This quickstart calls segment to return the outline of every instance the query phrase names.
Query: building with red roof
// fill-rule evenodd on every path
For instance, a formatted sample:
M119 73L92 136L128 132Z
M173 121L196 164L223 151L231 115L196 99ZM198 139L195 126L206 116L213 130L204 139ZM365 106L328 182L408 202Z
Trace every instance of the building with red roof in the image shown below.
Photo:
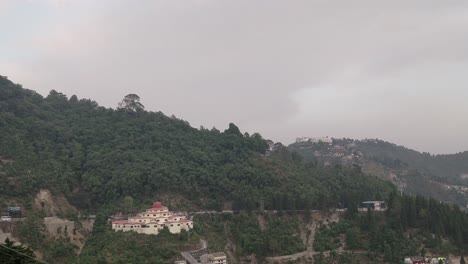
M186 219L186 216L182 214L170 212L167 207L163 206L161 202L154 202L152 207L147 209L136 216L128 217L128 220L112 221L112 229L116 231L132 231L145 234L157 234L166 226L172 234L180 233L183 229L187 231L193 228L193 221Z

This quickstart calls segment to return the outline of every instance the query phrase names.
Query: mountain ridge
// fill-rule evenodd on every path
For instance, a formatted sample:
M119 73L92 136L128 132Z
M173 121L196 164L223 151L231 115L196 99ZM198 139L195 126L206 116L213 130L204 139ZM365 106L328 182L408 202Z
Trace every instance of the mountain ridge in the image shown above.
M437 198L444 201L458 204L464 207L468 204L468 180L466 175L468 171L468 151L452 154L444 154L432 155L426 152L419 152L400 145L377 139L371 139L357 140L345 138L341 139L334 139L328 143L322 142L297 142L287 146L291 151L295 151L303 155L306 160L316 160L324 164L337 164L350 166L355 165L361 166L365 172L376 175L391 181L404 191ZM425 183L430 195L423 189L415 187ZM460 195L450 195L457 191Z

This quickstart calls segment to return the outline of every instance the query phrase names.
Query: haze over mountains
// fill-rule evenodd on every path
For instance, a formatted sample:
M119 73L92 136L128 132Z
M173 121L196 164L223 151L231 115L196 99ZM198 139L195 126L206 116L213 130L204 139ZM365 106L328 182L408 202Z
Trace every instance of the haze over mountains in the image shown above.
M442 154L461 152L468 149L467 103L468 63L466 25L468 21L468 1L418 0L414 1L396 0L387 3L365 0L341 3L330 1L256 1L244 0L232 1L202 0L180 1L175 0L147 1L82 0L0 1L0 32L4 32L0 44L0 72L45 96L53 89L69 95L75 94L80 98L91 98L103 106L112 107L128 93L138 93L147 109L181 117L195 126L217 127L223 131L231 121L248 131L261 133L265 137L288 144L298 135L328 135L339 138L379 138L423 152Z
M356 140L343 138L344 139L333 139L330 143L320 142L297 142L287 147L292 151L296 151L302 154L306 160L315 160L328 165L360 166L365 172L393 182L402 191L410 193L433 197L443 201L457 204L463 207L468 206L468 151L455 154L441 155L432 155L428 153L423 153L377 139Z

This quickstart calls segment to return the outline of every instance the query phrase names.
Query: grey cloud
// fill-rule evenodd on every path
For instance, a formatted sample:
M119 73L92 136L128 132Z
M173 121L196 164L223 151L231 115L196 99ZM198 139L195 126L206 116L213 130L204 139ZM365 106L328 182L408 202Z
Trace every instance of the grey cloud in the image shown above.
M468 115L468 108L459 104L461 95L466 95L460 87L467 85L468 79L460 70L468 66L468 3L464 1L312 1L222 1L214 0L188 1L168 0L159 1L104 1L97 5L90 1L83 5L71 1L61 9L69 18L39 32L39 45L32 45L35 54L27 61L15 66L15 80L44 94L53 89L95 99L102 104L114 107L124 95L131 92L139 94L148 109L161 111L186 119L193 125L225 127L230 121L251 132L260 132L266 137L287 143L297 136L314 136L379 137L422 150L436 152L452 152L468 149L468 126L459 124L461 116ZM440 76L425 79L428 73L434 74L438 70L442 71ZM445 134L445 144L433 143ZM442 90L452 95L437 96ZM446 82L451 88L435 84ZM426 111L430 104L436 109ZM451 131L442 131L442 125Z

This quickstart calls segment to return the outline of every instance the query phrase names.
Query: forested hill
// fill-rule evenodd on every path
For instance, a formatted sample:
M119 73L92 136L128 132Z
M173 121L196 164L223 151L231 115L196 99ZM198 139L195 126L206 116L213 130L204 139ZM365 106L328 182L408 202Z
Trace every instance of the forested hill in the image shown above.
M323 209L316 218L339 205L347 207L342 224L323 225L316 230L314 248L321 253L341 248L366 251L371 263L381 260L396 262L407 255L414 255L423 246L438 254L466 252L468 241L468 216L457 207L418 197L398 196L394 185L362 171L360 166L323 166L316 162L304 160L302 156L276 143L273 148L258 134L242 133L233 123L224 131L193 128L185 121L156 112L145 112L136 95L127 95L118 109L100 107L96 102L52 91L46 98L0 77L0 204L3 208L13 203L25 209L27 220L21 223L19 233L22 242L43 253L43 258L51 263L172 263L183 248L191 248L201 238L210 241L210 250L231 250L238 261L247 256L263 257L294 254L307 248L301 237L310 236L311 209ZM171 210L196 211L202 209L221 209L228 204L241 211L238 215L225 214L201 216L194 219L194 230L177 236L163 231L158 237L128 232L112 232L106 217L117 212L131 213L137 211L125 209L125 201L132 200L137 210L162 197ZM49 190L53 196L63 197L78 208L79 212L72 213L70 219L78 223L77 213L97 214L92 235L87 241L78 258L65 228L63 240L46 239L42 223L46 214L44 206L33 205L34 198L42 188ZM387 212L360 214L356 205L364 200L385 200L389 206ZM334 260L324 262L319 259L316 263L336 263ZM345 260L341 263L364 263ZM279 212L262 212L262 208ZM264 219L263 227L259 219Z
M432 155L426 152L422 153L408 148L380 140L356 141L356 149L360 150L371 158L386 164L396 163L400 162L414 167L423 172L451 183L468 185L468 151L453 154L437 155Z
M353 200L370 199L386 196L393 188L391 184L363 174L358 169L336 168L325 168L302 161L299 156L291 154L283 147L271 154L265 140L258 134L242 134L233 123L223 133L214 128L210 130L193 128L186 122L159 112L147 112L139 105L130 105L116 110L99 106L96 102L72 96L68 97L54 90L45 98L33 91L24 89L4 78L0 78L0 156L2 160L0 176L0 192L9 199L23 198L25 203L41 188L64 194L70 202L80 209L95 210L100 207L119 204L125 196L133 197L138 204L147 204L162 194L176 194L202 208L220 209L225 202L233 202L235 208L256 210L261 202L268 209L295 209L334 206L338 203Z
M468 152L446 155L432 155L428 153L422 153L402 146L376 139L357 140L349 139L334 139L332 144L305 142L291 144L288 149L303 154L306 160L316 160L322 163L348 165L359 165L366 172L392 181L405 191L432 197L436 199L458 204L464 207L468 202Z

